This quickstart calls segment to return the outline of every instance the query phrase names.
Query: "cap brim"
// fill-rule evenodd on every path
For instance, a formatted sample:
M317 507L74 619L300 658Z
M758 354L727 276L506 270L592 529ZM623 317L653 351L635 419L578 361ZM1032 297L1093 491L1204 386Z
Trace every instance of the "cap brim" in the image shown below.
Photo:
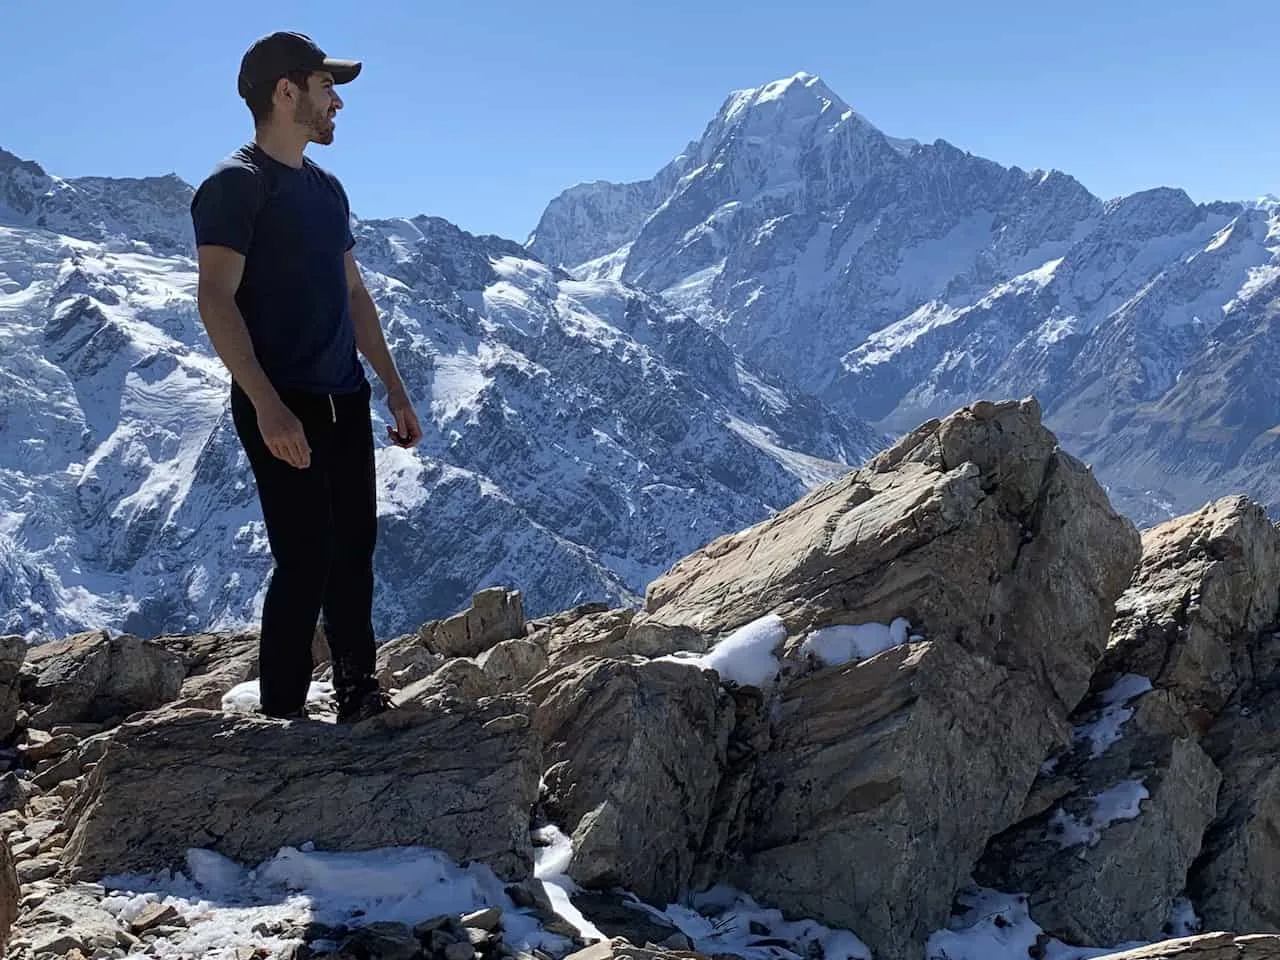
M355 79L362 70L362 61L326 58L319 69L326 70L331 73L335 84L342 84L347 83Z

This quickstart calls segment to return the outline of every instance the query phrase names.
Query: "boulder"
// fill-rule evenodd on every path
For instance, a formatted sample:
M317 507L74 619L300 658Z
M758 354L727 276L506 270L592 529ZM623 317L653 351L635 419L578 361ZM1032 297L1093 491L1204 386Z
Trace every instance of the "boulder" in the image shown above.
M495 586L475 593L468 609L441 621L432 621L421 628L422 639L429 650L447 657L474 657L501 641L525 636L525 623L521 593Z
M186 675L186 665L182 656L158 644L127 635L112 637L100 630L30 647L21 671L22 700L31 705L31 724L46 729L58 724L81 722L101 722L156 708L178 698Z
M1180 699L1195 730L1203 734L1237 688L1253 675L1250 648L1259 632L1273 625L1280 614L1280 531L1270 523L1262 506L1243 497L1227 497L1209 504L1196 513L1171 520L1142 534L1143 555L1132 584L1118 602L1107 654L1099 671L1101 683L1128 672L1147 677L1156 688L1169 690Z
M1215 932L1189 937L1163 941L1148 946L1105 955L1107 960L1280 960L1280 936L1263 934L1239 936L1231 933Z
M19 672L27 651L27 643L22 636L0 636L0 741L6 740L13 733L21 699L20 695Z
M225 635L202 633L202 634L162 636L155 639L156 644L183 657L185 676L175 706L215 710L220 709L223 695L240 683L258 679L258 658L259 636L256 632Z
M383 689L404 689L430 675L445 662L445 657L428 649L420 632L395 638L379 646L376 655L376 669L378 680Z
M506 697L477 704L410 700L388 713L349 728L317 722L284 722L196 710L160 711L119 727L105 737L105 748L66 814L74 829L63 859L77 878L179 865L189 847L207 847L241 862L256 863L285 846L314 842L320 849L357 850L417 844L442 849L458 861L480 860L505 877L522 876L531 865L528 823L542 767L539 746L530 726L528 701Z
M528 639L511 639L499 643L487 650L476 658L476 663L499 691L513 693L522 691L549 666L547 652L540 644Z
M780 615L793 635L832 623L890 622L901 615L927 636L951 640L1000 664L1031 673L1058 702L1063 717L1082 699L1104 650L1115 605L1140 557L1140 537L1131 522L1115 513L1089 468L1061 450L1041 421L1037 402L976 403L941 421L931 420L859 470L818 488L763 523L717 540L679 562L647 588L645 608L629 630L682 627L718 637L772 612Z
M742 849L703 852L724 858L746 890L789 911L855 930L877 956L918 958L928 934L946 924L955 890L967 880L989 838L1016 823L1045 756L1068 742L1067 716L1085 695L1104 650L1114 607L1139 558L1140 538L1131 523L1115 513L1089 469L1059 449L1034 400L975 405L920 428L862 468L816 490L764 522L706 545L653 583L627 635L658 629L719 637L772 612L784 622L791 665L784 673L772 744L757 761L744 824L723 826L720 833ZM833 625L888 624L902 617L921 640L807 677L796 661L810 630Z
M704 653L707 646L706 637L685 626L668 627L655 621L632 629L635 611L627 607L590 613L562 625L557 624L537 631L529 637L547 648L550 669L556 670L588 658L624 658L631 656L657 657L683 651Z
M714 675L689 664L588 659L544 678L529 694L538 705L534 723L546 749L545 808L551 819L573 834L574 851L567 873L583 887L622 887L661 904L673 901L688 883L708 827L734 717L733 706Z
M789 686L775 712L773 743L758 765L736 865L730 860L729 881L790 914L819 917L829 925L853 930L879 957L918 957L929 934L946 923L956 889L964 886L989 837L1016 819L1047 746L1065 739L1065 726L1041 691L1024 677L948 641L911 643L847 666L822 671Z
M6 839L0 835L0 956L4 956L4 949L9 937L12 926L19 914L19 904L21 893L14 858Z

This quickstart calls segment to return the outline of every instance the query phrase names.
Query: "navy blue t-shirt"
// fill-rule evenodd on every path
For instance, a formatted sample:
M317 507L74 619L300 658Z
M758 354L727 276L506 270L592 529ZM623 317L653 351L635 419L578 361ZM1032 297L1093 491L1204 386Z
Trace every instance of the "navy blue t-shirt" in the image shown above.
M255 144L247 144L222 162L197 190L191 206L196 244L231 247L246 257L243 278L235 298L245 322L260 366L276 389L339 394L361 390L366 378L357 354L344 261L346 252L354 245L348 200L338 179L309 160L299 169L275 160Z

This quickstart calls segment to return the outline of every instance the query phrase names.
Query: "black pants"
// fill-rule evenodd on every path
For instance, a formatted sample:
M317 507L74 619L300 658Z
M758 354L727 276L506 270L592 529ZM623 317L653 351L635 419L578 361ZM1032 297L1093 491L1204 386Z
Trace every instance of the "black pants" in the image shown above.
M373 436L369 406L370 390L368 383L352 394L281 393L281 398L302 422L311 451L310 467L301 470L272 455L261 435L253 403L238 385L231 386L231 406L234 424L254 473L274 565L263 607L260 646L261 701L264 714L285 715L303 708L313 669L312 640L321 613L333 662L335 691L340 704L355 701L378 685L374 676L375 646L372 626L373 556L376 537L376 492Z

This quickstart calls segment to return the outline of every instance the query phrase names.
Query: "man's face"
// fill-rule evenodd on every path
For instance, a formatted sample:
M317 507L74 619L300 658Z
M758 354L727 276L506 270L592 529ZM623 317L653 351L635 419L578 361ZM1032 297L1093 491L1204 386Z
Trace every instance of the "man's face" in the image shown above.
M335 91L332 74L321 71L310 74L307 90L293 87L295 95L294 122L308 130L310 143L331 144L334 139L334 117L344 104Z

